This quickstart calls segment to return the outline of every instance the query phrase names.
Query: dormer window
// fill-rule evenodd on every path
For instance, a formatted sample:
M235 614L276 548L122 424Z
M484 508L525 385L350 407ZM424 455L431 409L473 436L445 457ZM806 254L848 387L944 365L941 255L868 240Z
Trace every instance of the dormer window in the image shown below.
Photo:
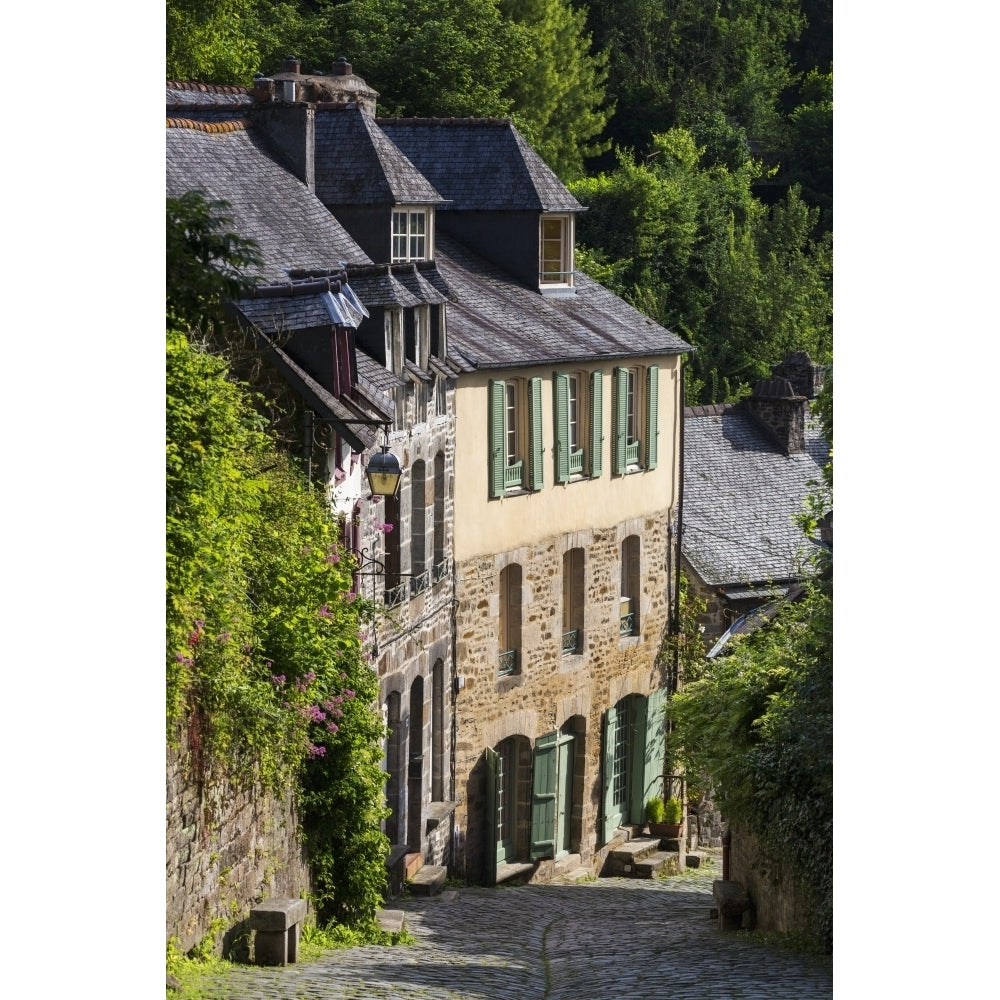
M573 248L574 238L573 215L545 215L541 217L540 240L540 258L539 281L541 287L571 287L573 283Z
M397 207L392 214L392 263L432 259L431 246L431 212L426 208L413 208Z

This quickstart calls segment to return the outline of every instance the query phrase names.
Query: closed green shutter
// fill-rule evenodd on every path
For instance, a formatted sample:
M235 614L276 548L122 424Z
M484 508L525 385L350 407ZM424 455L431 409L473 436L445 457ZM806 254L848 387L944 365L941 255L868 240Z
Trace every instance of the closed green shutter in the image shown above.
M557 743L558 733L554 732L538 738L535 745L533 771L531 827L531 859L555 857L555 822L557 779Z
M603 794L602 843L607 844L620 824L622 816L614 802L613 785L615 755L616 733L618 722L618 714L615 706L604 712L602 759L603 767L602 772Z
M540 377L529 378L530 438L531 467L530 472L530 488L536 491L542 489L544 481L543 472L544 453L542 431L543 427L541 407L541 385L542 381Z
M662 794L662 778L664 769L666 722L665 708L669 694L665 688L650 693L647 703L645 750L644 758L645 762L643 801Z
M628 415L628 369L617 366L614 370L614 414L613 471L615 475L624 475L626 468L626 442Z
M590 475L595 478L600 476L602 472L603 437L603 372L598 370L591 373L589 402L590 408L589 418L590 438Z
M484 880L487 885L496 885L497 830L497 802L498 796L497 777L499 757L498 753L487 746L485 754L485 822L487 826L484 857L485 861Z
M505 382L501 380L489 380L489 424L488 428L489 446L489 496L493 499L504 495L504 471L506 460L504 436L505 428Z
M569 409L568 402L569 380L568 375L561 373L553 373L553 387L555 434L555 482L560 483L568 482L570 477L569 460Z
M647 387L646 400L647 406L646 435L647 441L646 468L651 470L656 468L657 464L658 444L658 366L652 364L647 370Z

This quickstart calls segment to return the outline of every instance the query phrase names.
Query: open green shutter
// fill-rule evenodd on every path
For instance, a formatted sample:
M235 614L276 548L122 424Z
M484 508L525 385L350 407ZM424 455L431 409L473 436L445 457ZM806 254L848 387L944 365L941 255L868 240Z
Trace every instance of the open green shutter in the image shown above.
M542 381L540 377L529 378L530 440L531 467L530 472L530 488L536 491L542 489L544 481L543 472L543 462L544 456L542 432L543 425L541 407L541 385Z
M486 845L484 855L485 861L484 880L487 885L496 885L497 833L497 803L498 797L497 776L499 768L499 754L491 748L487 747L485 751L485 820L487 827L485 841Z
M662 780L664 769L666 722L665 708L669 694L665 688L651 692L647 701L647 710L645 748L645 765L643 802L652 797L661 795L663 788Z
M591 373L589 402L590 406L589 420L590 436L590 475L595 478L600 476L602 472L603 434L603 372L598 370Z
M531 826L531 859L555 857L555 821L557 778L557 743L558 733L554 732L540 737L535 744L533 768Z
M569 464L569 424L568 401L568 375L561 373L553 373L553 387L555 434L555 482L560 483L568 482L570 477Z
M505 421L505 382L501 380L489 380L489 424L488 428L489 446L489 496L493 499L504 495L504 471L506 460L504 441Z
M622 816L614 802L613 793L613 783L616 733L618 722L618 715L616 707L611 707L604 714L602 757L603 808L602 827L602 843L608 844L615 830L621 825Z
M645 773L645 762L643 752L646 748L647 700L640 697L632 697L629 702L632 730L629 782L629 808L628 823L642 825L645 821L645 801L643 797Z
M647 387L646 400L647 404L646 423L646 468L651 470L656 468L657 464L658 444L658 366L652 364L647 370Z
M614 370L614 416L613 471L615 475L624 475L626 468L626 442L628 415L628 369L617 366Z

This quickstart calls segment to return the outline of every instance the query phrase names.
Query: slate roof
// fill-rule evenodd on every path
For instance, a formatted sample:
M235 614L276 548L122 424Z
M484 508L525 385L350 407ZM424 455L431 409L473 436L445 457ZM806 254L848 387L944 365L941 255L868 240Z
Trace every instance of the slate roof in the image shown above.
M449 358L464 359L467 368L505 368L543 363L592 361L596 357L611 359L689 352L691 346L582 273L574 274L576 294L553 298L526 289L512 276L438 233L436 263L452 294L448 312Z
M376 118L377 125L449 203L440 210L482 211L527 210L580 212L584 209L541 158L527 143L509 119L420 119Z
M444 200L427 179L375 124L371 117L356 107L317 110L315 118L315 172L316 194L326 205L441 204Z
M166 101L168 112L173 107L227 108L231 111L235 108L246 107L252 104L252 95L248 88L233 86L217 85L189 82L166 81Z
M802 579L804 573L803 556L809 544L792 518L802 510L805 496L813 491L810 481L819 482L829 450L817 421L807 417L804 453L787 456L777 447L740 404L690 408L684 412L684 482L682 555L703 581L711 587L756 587L763 593L769 585Z
M264 263L255 275L266 283L286 280L291 269L325 268L336 269L344 262L351 264L370 264L370 259L308 188L270 156L256 132L241 120L209 123L185 119L167 119L166 140L166 194L176 197L191 189L200 189L213 199L225 199L232 206L227 210L234 232L257 241Z

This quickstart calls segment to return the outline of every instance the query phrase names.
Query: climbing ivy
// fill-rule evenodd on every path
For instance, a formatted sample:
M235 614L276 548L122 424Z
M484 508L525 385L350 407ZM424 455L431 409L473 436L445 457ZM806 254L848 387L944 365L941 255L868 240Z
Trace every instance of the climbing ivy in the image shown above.
M166 714L168 743L188 747L195 776L235 784L260 783L280 793L292 789L298 797L321 916L368 927L380 902L388 843L379 826L383 813L381 749L384 727L376 708L378 685L363 648L362 634L373 609L353 591L354 558L340 544L340 526L323 499L266 431L251 388L234 380L226 356L210 352L205 343L223 344L218 326L210 339L201 334L206 298L197 296L197 323L175 312L168 323L166 342ZM184 205L168 205L168 224L184 225ZM190 251L183 238L167 241L176 254ZM227 220L213 215L207 228L222 230ZM169 300L180 304L187 299L176 290ZM201 204L195 206L197 218L205 222Z

